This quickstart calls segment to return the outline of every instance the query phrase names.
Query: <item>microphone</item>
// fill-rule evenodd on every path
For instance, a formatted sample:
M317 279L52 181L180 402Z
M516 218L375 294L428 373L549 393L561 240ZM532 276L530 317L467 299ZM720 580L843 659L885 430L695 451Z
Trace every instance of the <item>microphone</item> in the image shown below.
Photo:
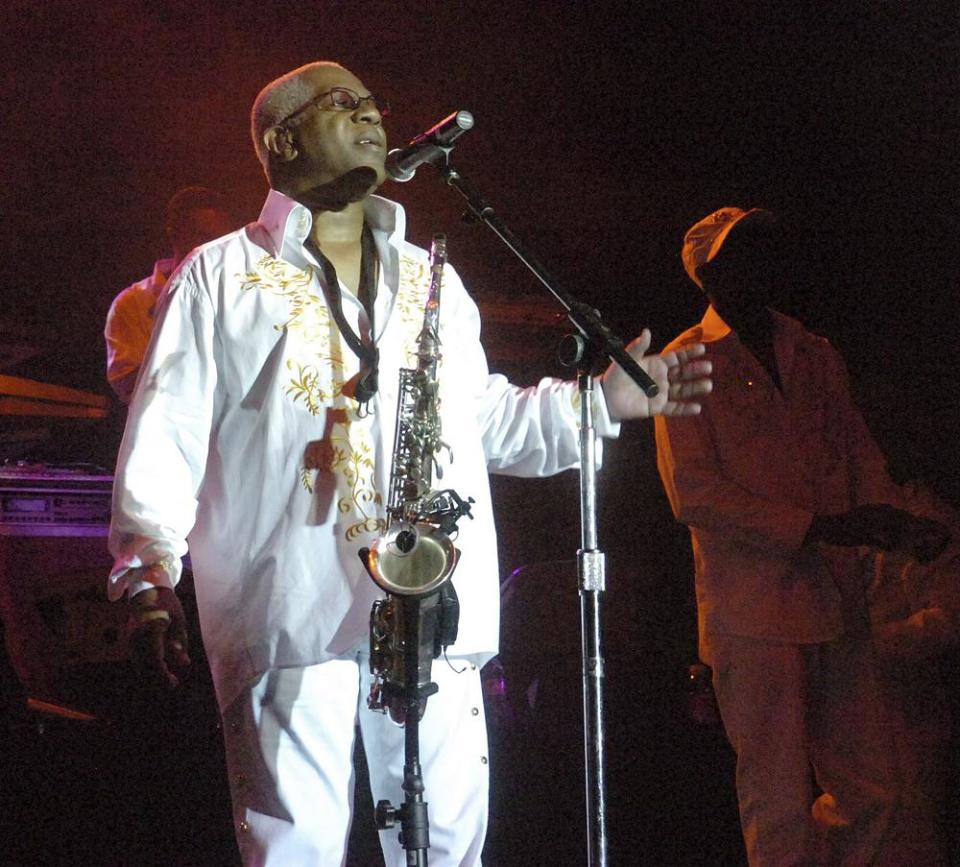
M474 117L469 111L461 110L452 113L425 132L417 136L404 148L391 150L386 157L385 166L388 175L395 181L404 182L411 180L414 176L416 170L423 162L430 162L442 152L447 152L461 136L474 126Z

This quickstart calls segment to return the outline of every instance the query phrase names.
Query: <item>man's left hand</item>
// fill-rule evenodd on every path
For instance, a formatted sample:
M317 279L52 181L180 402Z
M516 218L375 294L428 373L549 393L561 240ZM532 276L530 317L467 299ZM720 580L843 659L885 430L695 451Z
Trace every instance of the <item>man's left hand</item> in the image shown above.
M712 391L711 362L703 358L706 347L700 343L690 344L678 350L655 355L644 355L651 342L651 334L647 328L626 349L659 387L659 394L649 399L627 374L613 362L599 379L610 417L617 420L651 417L657 415L672 416L695 415L701 411L700 399Z

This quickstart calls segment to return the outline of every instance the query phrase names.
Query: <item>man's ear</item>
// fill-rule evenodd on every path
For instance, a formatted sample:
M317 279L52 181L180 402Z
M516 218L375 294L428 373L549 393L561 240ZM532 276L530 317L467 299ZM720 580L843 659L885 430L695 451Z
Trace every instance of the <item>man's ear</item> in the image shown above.
M275 126L267 129L263 134L263 142L268 152L281 162L289 162L296 158L298 152L293 142L293 138L287 127Z

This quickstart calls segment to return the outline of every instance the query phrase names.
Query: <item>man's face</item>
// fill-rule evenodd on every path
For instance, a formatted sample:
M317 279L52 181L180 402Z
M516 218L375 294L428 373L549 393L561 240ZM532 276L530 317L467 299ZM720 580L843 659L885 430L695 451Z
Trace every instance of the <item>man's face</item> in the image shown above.
M702 271L705 292L722 317L733 320L753 317L768 306L778 306L781 279L777 268L782 257L779 232L764 223L750 224L747 218L731 232L716 259Z
M349 173L371 168L377 177L372 186L379 186L386 178L384 163L386 152L386 137L381 114L373 100L365 99L354 109L338 107L337 101L328 94L291 121L291 132L297 145L305 182L310 186L319 186L338 180ZM334 88L343 88L360 97L368 97L371 93L350 71L335 67L325 67L311 73L310 82L314 98L322 97Z

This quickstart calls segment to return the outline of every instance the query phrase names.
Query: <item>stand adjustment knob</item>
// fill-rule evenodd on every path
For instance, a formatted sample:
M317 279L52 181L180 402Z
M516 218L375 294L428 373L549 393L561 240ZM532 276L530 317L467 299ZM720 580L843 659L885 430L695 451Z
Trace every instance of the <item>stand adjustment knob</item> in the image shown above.
M397 811L389 800L382 800L377 803L375 810L375 819L376 827L380 830L392 829L396 824Z

